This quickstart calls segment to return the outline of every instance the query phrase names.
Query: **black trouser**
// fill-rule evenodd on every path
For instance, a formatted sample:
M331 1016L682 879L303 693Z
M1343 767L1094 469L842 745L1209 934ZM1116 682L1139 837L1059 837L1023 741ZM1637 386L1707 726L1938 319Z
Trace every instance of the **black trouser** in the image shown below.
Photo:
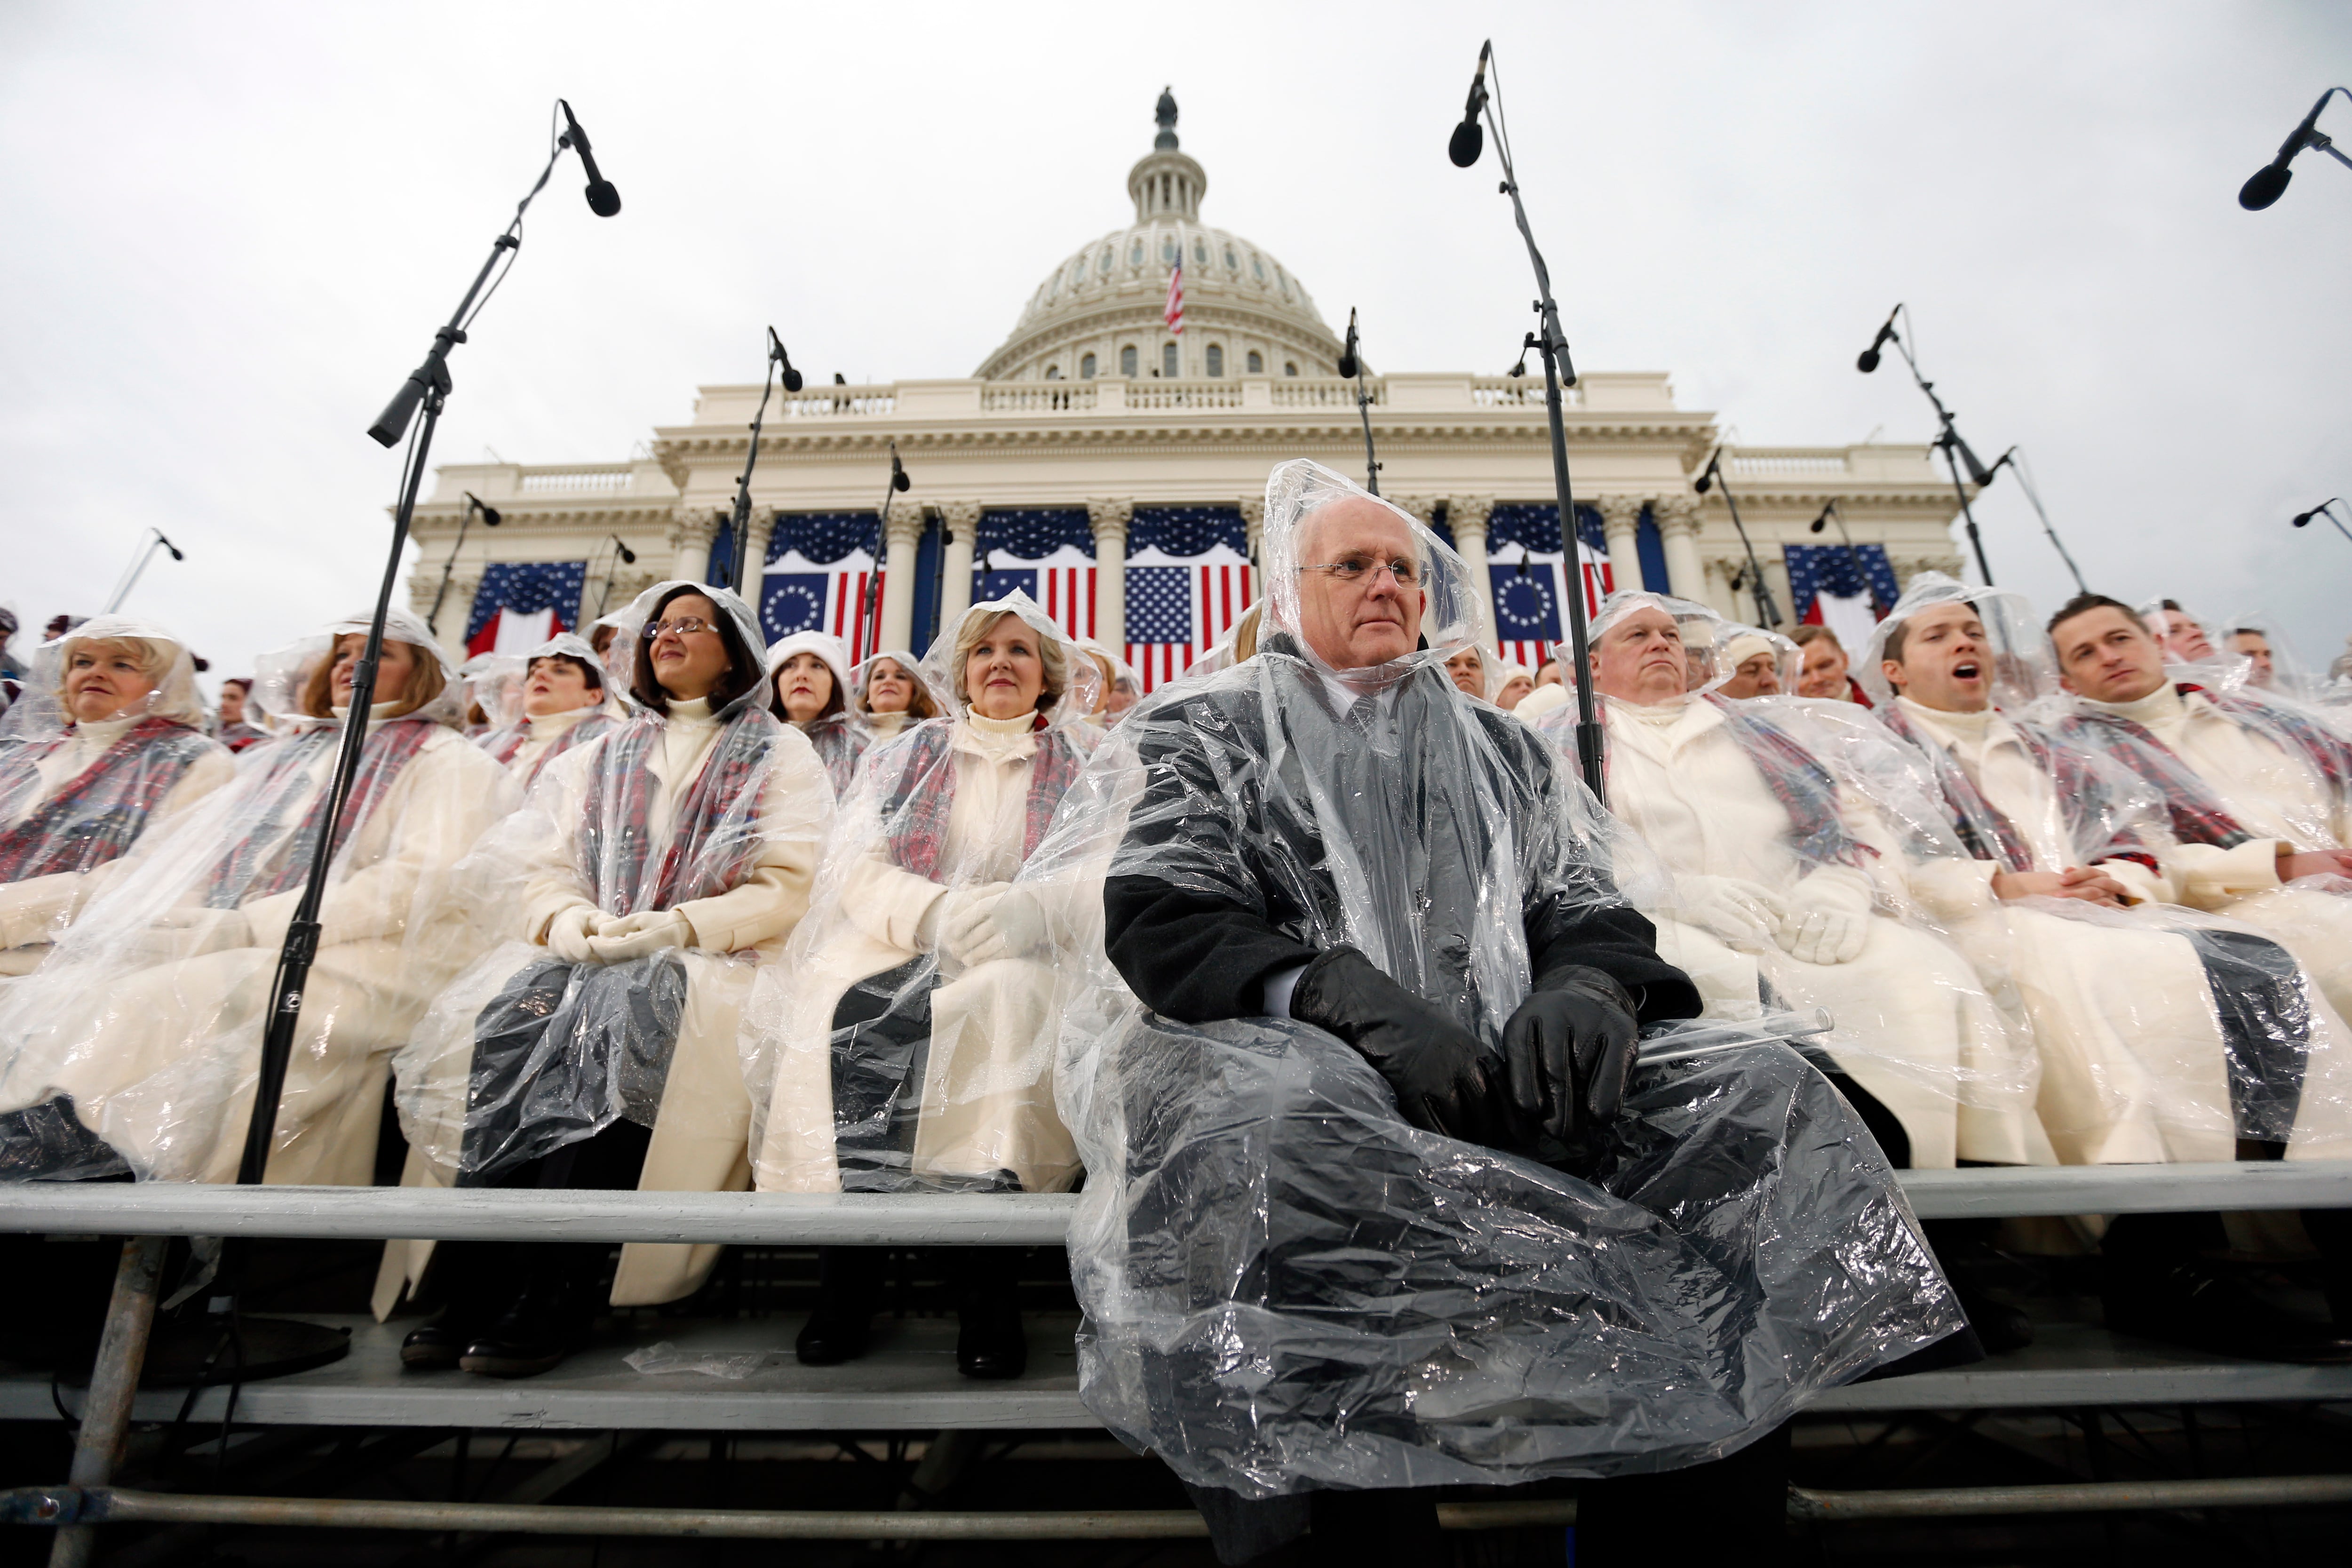
M501 1242L446 1242L436 1249L434 1270L451 1318L477 1324L496 1317L527 1289L568 1286L583 1297L597 1281L612 1247L604 1243L516 1243ZM499 1189L619 1191L636 1187L650 1142L650 1129L623 1120L544 1156L504 1170L478 1184Z

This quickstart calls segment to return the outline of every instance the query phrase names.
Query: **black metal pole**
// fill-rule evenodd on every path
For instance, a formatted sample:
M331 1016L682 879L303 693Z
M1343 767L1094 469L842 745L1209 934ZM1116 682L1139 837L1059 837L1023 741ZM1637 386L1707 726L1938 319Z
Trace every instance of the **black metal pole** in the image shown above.
M1962 513L1967 534L1986 586L1992 586L1994 582L1963 478L1963 461L1969 479L1981 488L1991 477L1958 431L1954 417L1919 370L1907 339L1890 329L1886 335L1897 345L1916 384L1938 416L1941 433L1935 444L1943 451L1952 476Z
M1571 479L1565 430L1562 387L1574 385L1577 379L1543 257L1533 237L1521 198L1507 143L1497 117L1498 71L1493 95L1484 106L1489 126L1493 129L1504 174L1500 193L1510 196L1516 224L1528 253L1539 292L1534 306L1540 323L1536 342L1545 366L1548 417L1563 552L1563 577L1578 714L1575 734L1580 770L1590 791L1605 804L1602 729L1593 692Z
M851 650L854 662L878 650L879 634L876 620L887 542L887 528L892 500L897 489L897 469L895 464L892 478L886 485L885 498L877 514L873 565L869 574L859 627L853 627L853 637L858 636L860 626L866 647L863 655L855 645Z
M473 509L469 504L461 516L460 530L444 566L432 606L426 617L427 624L438 637L437 618L453 576L455 562L460 552L473 516Z
M1720 466L1721 448L1718 447L1701 474L1696 489L1703 494L1710 484L1720 485L1736 531L1743 545L1755 603L1766 625L1776 630L1780 623L1778 606L1738 512L1734 493Z
M748 528L751 505L749 486L759 455L765 410L772 394L777 356L772 349L763 371L762 396L751 428L751 437L746 467L740 478L731 522L732 586L739 596L742 595L747 578Z

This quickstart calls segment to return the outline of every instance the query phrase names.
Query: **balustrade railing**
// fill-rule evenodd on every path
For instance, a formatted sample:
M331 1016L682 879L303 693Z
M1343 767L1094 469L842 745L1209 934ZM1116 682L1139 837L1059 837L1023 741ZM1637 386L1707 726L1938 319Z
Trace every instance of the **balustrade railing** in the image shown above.
M618 493L629 489L634 472L629 465L619 465L523 473L520 482L520 492L526 495L576 493Z
M1532 374L1522 377L1498 376L1473 376L1472 381L1472 402L1478 407L1543 407L1546 402L1545 382L1538 376ZM1582 387L1563 388L1563 406L1576 406L1583 403Z
M1848 456L1842 449L1832 451L1760 456L1738 455L1729 459L1734 473L1760 478L1792 477L1841 474L1849 468Z
M1049 382L992 384L982 387L982 411L996 413L1039 413L1091 410L1097 405L1097 389L1093 384ZM1129 406L1135 406L1133 391L1129 391Z
M897 409L897 393L895 384L822 386L783 395L776 417L801 419L888 415Z

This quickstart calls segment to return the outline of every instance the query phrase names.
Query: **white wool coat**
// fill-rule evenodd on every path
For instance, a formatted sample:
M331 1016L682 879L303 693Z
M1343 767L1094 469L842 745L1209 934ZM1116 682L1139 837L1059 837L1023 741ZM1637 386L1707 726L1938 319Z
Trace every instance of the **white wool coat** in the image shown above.
M2163 902L2169 881L2131 860L2102 863L2138 901L2127 910L2096 910L2078 900L2046 899L2004 902L1992 894L1993 861L1941 859L1913 866L1913 889L1980 968L2010 974L2032 1025L2042 1071L2036 1109L2059 1158L2069 1164L2235 1159L2235 1136L2224 1042L2203 964L2179 927L2199 917ZM1948 713L1897 699L1921 742L1942 748L2016 829L2032 854L2032 871L2062 871L2077 864L2058 789L2009 721L1996 712ZM2315 1064L2290 1146L2297 1158L2352 1154L2352 1106L2326 1088L2352 1040L2336 1012L2316 995L2311 1038Z
M1843 791L1839 802L1848 833L1880 851L1868 868L1807 863L1793 847L1790 818L1713 703L1700 700L1646 709L1611 699L1605 704L1609 747L1608 805L1663 865L1664 894L1635 889L1658 928L1660 955L1690 973L1713 1017L1753 1016L1763 982L1788 1006L1829 1009L1838 1025L1829 1047L1840 1068L1886 1105L1906 1128L1914 1168L1949 1168L1959 1159L2002 1163L2049 1163L2053 1157L2032 1111L2033 1065L2030 1039L1994 1003L1966 958L1938 934L1895 916L1903 898L1899 852L1866 805ZM1740 879L1796 902L1837 909L1867 918L1868 934L1862 951L1847 963L1802 963L1780 948L1770 931L1703 919L1707 878Z

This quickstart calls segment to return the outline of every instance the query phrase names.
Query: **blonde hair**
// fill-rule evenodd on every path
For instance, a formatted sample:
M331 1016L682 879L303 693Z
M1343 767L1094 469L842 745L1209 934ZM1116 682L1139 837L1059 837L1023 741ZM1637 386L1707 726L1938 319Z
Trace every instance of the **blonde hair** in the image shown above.
M909 687L908 703L903 714L908 722L939 717L939 710L925 682L914 668L894 657L885 654L876 656L876 661L887 658L899 669ZM869 661L864 681L858 683L853 707L857 713L870 717L874 713L868 699L874 673Z
M1235 624L1234 661L1238 663L1253 658L1256 651L1263 601L1250 605Z
M177 647L145 637L82 637L68 636L59 661L57 695L61 704L65 701L67 681L70 675L73 653L82 649L124 648L131 651L137 659L141 671L150 681L151 693L160 694L179 651Z
M970 656L981 640L1004 618L1016 619L1037 638L1045 681L1034 710L1041 714L1048 713L1067 689L1068 674L1066 653L1058 638L1039 632L1013 611L1003 611L986 615L968 613L957 630L952 671L953 686L958 701L969 707L971 700L966 684L966 668Z
M415 712L440 696L447 685L439 661L431 651L387 635L384 639L386 646L396 642L411 649L412 668L402 694L389 717L397 718ZM357 637L363 647L367 633L347 632L333 636L324 655L306 677L298 706L301 713L319 718L332 717L332 673L345 637Z

